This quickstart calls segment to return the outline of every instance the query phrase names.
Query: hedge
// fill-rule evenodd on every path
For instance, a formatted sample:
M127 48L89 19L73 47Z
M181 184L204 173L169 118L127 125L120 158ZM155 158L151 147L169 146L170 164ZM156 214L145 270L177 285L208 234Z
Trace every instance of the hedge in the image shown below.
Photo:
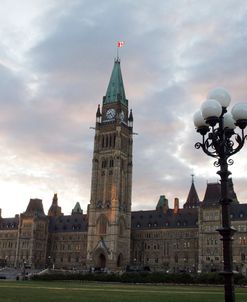
M32 276L31 280L41 280L45 281L60 280L75 280L88 281L111 282L136 283L163 283L186 284L223 284L224 280L223 276L217 273L207 273L197 274L193 275L185 273L177 274L170 274L159 272L127 272L120 275L111 273L88 273L84 274L80 273L61 273L36 275ZM234 279L235 284L240 285L247 285L247 277L240 274L234 275Z

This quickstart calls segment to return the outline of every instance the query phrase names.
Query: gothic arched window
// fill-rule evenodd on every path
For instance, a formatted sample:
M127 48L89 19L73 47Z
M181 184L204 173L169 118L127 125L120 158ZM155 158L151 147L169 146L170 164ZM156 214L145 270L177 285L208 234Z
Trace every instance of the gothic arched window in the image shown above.
M112 159L110 159L109 163L109 167L113 167L114 165L114 160Z
M113 147L115 147L116 138L116 134L114 134L113 143Z
M107 230L108 221L105 215L101 215L98 220L97 226L98 226L98 232L101 236L102 235L106 234Z
M107 160L106 159L102 159L102 168L106 168L107 166Z
M121 218L119 222L119 235L122 236L124 235L125 225L125 223L123 218Z

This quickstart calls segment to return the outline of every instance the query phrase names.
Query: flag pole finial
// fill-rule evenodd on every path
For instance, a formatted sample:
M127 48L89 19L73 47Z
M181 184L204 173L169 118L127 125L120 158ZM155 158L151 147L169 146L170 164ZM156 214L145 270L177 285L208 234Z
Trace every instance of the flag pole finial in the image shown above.
M192 183L194 183L194 176L196 175L192 174L191 175L192 179Z

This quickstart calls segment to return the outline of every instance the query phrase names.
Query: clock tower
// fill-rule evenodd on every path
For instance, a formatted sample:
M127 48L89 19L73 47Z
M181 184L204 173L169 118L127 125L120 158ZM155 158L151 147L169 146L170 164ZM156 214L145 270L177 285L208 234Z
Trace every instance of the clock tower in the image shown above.
M101 109L99 104L96 114L96 120L94 144L94 150L92 164L91 197L88 213L88 231L87 254L87 262L88 266L102 269L107 268L113 270L120 270L126 267L130 260L130 240L131 218L131 201L132 179L132 150L133 118L132 111L128 109L128 100L126 99L121 70L119 57L115 60L109 84L105 96L104 95Z

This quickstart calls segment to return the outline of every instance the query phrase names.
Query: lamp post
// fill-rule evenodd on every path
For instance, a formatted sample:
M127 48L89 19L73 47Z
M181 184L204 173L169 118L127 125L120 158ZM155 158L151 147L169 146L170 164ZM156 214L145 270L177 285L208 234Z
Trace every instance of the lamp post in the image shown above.
M231 100L230 96L226 90L222 88L217 88L208 93L208 99L202 103L201 110L198 110L194 115L194 123L198 133L202 134L202 142L197 142L195 145L196 150L201 148L207 155L217 159L214 163L215 166L221 168L217 172L221 179L221 197L220 202L222 209L222 227L217 230L222 237L221 239L223 243L223 264L224 268L222 274L224 278L225 302L235 302L235 297L233 275L232 238L235 232L235 229L231 227L229 207L232 201L229 195L229 176L231 173L228 169L228 165L232 165L233 161L230 157L239 151L243 147L246 137L244 130L247 124L247 103L241 103L237 104L232 108L231 113L227 113L227 108Z
M26 272L26 262L24 258L23 260L23 271L22 269L23 280L25 280Z
M49 254L48 259L48 264L47 267L49 271L51 268L51 256Z

